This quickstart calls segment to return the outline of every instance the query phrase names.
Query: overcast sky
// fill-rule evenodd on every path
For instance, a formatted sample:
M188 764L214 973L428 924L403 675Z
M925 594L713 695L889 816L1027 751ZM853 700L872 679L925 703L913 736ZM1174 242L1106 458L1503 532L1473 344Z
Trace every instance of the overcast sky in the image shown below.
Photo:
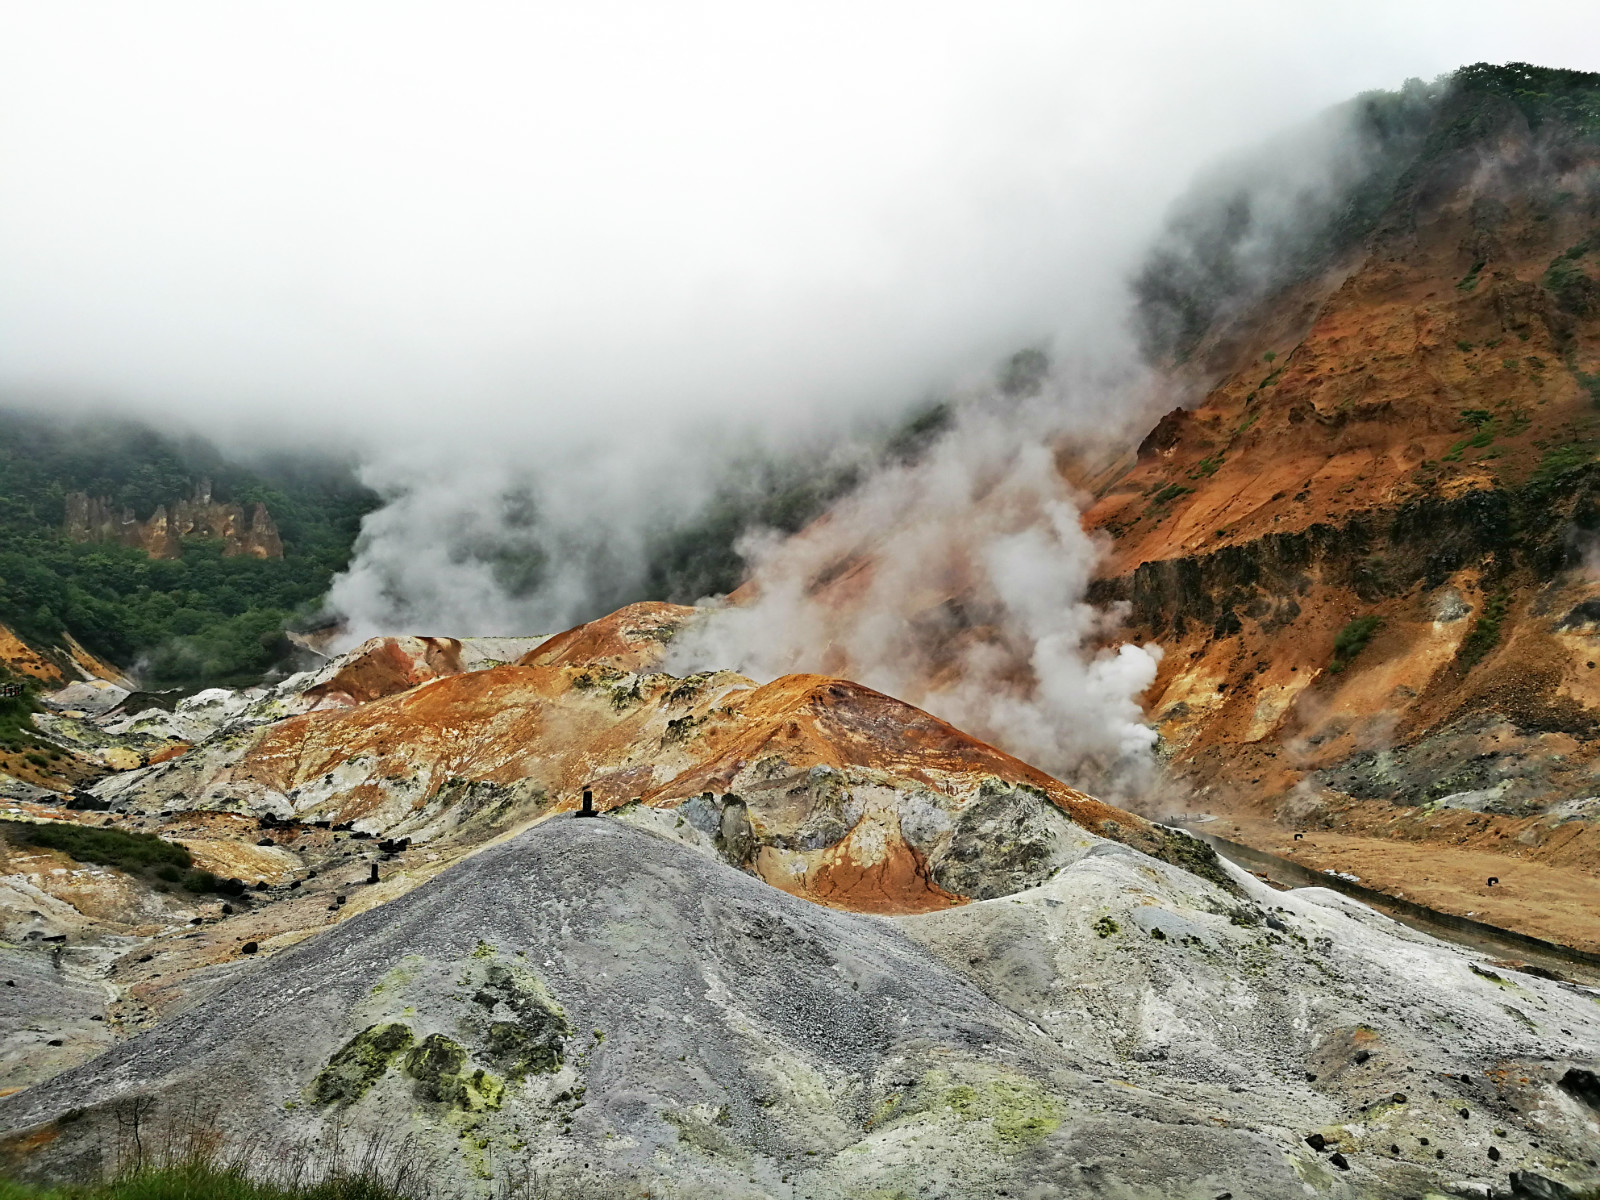
M427 431L539 441L662 428L704 416L781 425L865 403L897 404L1025 341L1111 319L1106 297L1162 209L1199 164L1352 93L1490 58L1600 69L1600 26L1592 3L873 4L651 3L55 3L0 4L0 394L95 399L187 416L213 432L269 426L289 437L357 436L370 445Z

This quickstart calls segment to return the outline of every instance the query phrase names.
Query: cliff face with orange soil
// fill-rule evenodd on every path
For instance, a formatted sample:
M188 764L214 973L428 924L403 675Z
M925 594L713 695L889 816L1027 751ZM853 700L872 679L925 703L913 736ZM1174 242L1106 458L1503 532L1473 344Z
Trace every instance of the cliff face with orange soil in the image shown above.
M1145 702L1172 767L1199 790L1197 808L1306 826L1358 827L1374 836L1459 841L1463 822L1511 856L1554 856L1583 872L1600 870L1594 796L1600 793L1600 232L1600 140L1559 120L1534 121L1507 99L1447 102L1371 236L1331 268L1209 335L1192 356L1214 372L1199 404L1166 415L1114 477L1100 479L1086 523L1111 539L1096 598L1125 604L1129 632L1158 641L1167 652Z
M76 541L107 541L141 549L157 560L180 558L183 537L207 537L224 541L224 555L263 558L283 558L283 546L276 526L265 504L256 501L247 508L240 504L214 501L209 480L200 482L193 497L158 507L148 519L141 521L131 509L116 510L108 500L76 491L65 498L67 536Z
M696 610L646 602L547 640L512 661L470 669L477 647L446 639L375 639L290 696L235 703L209 736L193 724L204 714L194 701L126 725L126 733L183 733L196 743L150 756L149 765L98 784L96 803L159 826L204 812L342 829L457 855L553 814L572 811L588 787L599 810L668 835L753 872L786 891L841 907L882 912L926 911L1028 887L1107 838L1224 879L1198 844L1103 803L920 710L853 682L819 675L790 675L761 686L731 671L676 677L654 670L677 628Z

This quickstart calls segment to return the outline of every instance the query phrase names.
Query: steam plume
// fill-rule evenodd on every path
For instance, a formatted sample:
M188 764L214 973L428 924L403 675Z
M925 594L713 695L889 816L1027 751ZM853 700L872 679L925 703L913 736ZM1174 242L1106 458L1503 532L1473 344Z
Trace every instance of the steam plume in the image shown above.
M1124 369L1111 379L1042 380L1019 396L998 388L967 398L942 436L916 462L884 468L803 535L785 540L754 533L743 547L753 566L750 600L722 606L679 637L668 664L681 671L728 665L763 679L798 670L844 674L923 707L1067 779L1112 784L1147 765L1156 734L1143 723L1137 696L1154 679L1159 647L1108 644L1118 614L1098 610L1084 600L1101 548L1083 531L1078 501L1057 466L1054 447L1066 438L1082 443L1115 437L1118 417L1133 422L1148 399L1137 373Z

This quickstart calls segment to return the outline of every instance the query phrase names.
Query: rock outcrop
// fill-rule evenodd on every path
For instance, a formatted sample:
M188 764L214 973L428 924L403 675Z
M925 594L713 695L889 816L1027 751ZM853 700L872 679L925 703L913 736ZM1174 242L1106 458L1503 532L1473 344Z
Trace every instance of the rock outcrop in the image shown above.
M74 541L107 541L144 550L151 558L174 559L181 556L183 537L203 537L223 540L225 555L264 558L283 558L283 548L279 533L265 504L259 501L244 505L213 500L210 480L201 480L192 497L157 507L148 519L140 520L132 509L116 509L110 501L81 492L70 493L65 500L65 532Z

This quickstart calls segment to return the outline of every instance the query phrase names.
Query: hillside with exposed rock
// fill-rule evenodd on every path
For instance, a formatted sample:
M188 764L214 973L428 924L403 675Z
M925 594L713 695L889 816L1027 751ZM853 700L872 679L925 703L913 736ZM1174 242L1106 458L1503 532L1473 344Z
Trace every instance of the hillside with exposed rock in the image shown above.
M1444 99L1368 234L1315 274L1203 331L1179 371L1206 382L1199 402L1166 415L1130 460L1099 480L1087 523L1112 539L1095 597L1126 604L1128 633L1156 640L1167 653L1145 701L1169 765L1197 789L1193 807L1237 820L1238 837L1322 867L1340 867L1392 892L1593 948L1600 945L1600 811L1600 574L1600 108L1600 76L1536 71L1512 87L1513 68L1485 68ZM1563 904L1541 904L1554 887Z
M355 1153L409 1168L427 1196L834 1200L1007 1197L1583 1200L1600 1194L1600 75L1481 64L1439 81L1361 97L1294 135L1195 189L1135 280L1140 334L1165 416L1124 446L1039 416L1059 395L1043 350L1015 354L980 403L937 405L890 441L718 483L690 525L652 528L618 597L646 578L653 595L557 633L416 629L357 642L319 608L377 498L328 463L241 467L202 443L0 414L0 1176L47 1185L107 1178L193 1148L264 1148L272 1166ZM535 580L551 564L528 542L461 547L478 581ZM805 662L764 672L749 643L811 637ZM754 524L771 525L773 544L742 557Z
M13 820L150 835L185 850L204 879L77 863L7 829L6 966L22 1007L5 1012L0 1072L22 1092L0 1101L8 1169L27 1175L92 1175L127 1155L131 1119L151 1136L310 1137L399 1135L438 1186L478 1191L531 1175L581 1195L858 1195L935 1187L946 1196L1079 1188L1122 1195L1409 1196L1441 1182L1500 1187L1509 1169L1543 1178L1600 1179L1584 1159L1599 1115L1583 1083L1600 1050L1595 990L1442 944L1323 889L1277 892L1184 835L1104 805L908 706L840 679L794 676L761 687L728 672L676 679L652 669L692 609L643 604L548 640L381 639L272 689L203 693L172 708L46 718L55 737L139 747L149 762L69 797L14 802ZM599 815L574 814L586 784Z

